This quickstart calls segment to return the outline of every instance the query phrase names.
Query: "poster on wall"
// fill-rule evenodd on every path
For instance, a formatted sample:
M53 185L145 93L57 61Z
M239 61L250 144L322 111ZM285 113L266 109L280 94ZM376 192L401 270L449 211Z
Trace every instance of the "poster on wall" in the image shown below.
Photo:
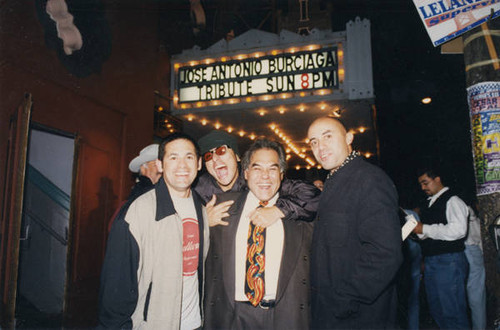
M413 1L432 42L435 47L452 39L476 27L490 19L497 18L500 14L500 0L413 0Z
M472 144L474 160L474 165L477 189L477 195L485 195L500 192L500 82L483 82L474 85L467 88L468 100L470 112L472 133Z

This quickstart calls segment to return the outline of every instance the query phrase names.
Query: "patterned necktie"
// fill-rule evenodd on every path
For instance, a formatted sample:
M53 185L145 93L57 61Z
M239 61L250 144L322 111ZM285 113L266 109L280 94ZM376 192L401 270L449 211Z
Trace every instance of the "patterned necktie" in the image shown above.
M245 294L253 306L257 306L263 298L265 292L264 281L265 259L264 251L265 245L265 237L266 229L258 226L256 226L250 221L248 234L247 247ZM265 207L268 202L259 201L259 207Z

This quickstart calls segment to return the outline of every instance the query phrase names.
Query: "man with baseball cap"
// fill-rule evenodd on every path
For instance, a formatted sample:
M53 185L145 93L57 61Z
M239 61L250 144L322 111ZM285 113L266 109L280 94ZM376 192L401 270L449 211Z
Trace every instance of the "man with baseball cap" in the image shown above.
M194 189L206 203L210 226L219 225L228 225L222 219L228 216L227 210L234 201L228 201L215 205L216 201L215 195L229 191L234 192L248 190L244 177L240 173L238 144L235 137L223 131L215 130L204 136L198 141L203 161L208 172L200 176ZM300 180L290 180L285 178L281 185L279 198L274 206L256 209L249 217L254 224L265 228L280 219L286 220L290 218L312 221L318 205L320 191L313 185Z

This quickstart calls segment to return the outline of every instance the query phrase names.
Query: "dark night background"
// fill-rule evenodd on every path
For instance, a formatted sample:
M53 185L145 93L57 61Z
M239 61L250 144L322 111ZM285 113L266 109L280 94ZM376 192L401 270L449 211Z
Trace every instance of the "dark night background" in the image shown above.
M433 47L412 1L400 1L398 5L388 6L379 10L371 6L347 7L341 9L338 20L334 15L333 29L340 29L345 22L357 15L370 19L372 32L372 45L374 80L381 150L381 165L393 179L397 186L403 203L408 199L417 200L424 197L416 183L416 169L427 166L440 166L445 181L468 201L475 195L475 187L470 136L470 125L465 82L464 60L462 54L441 54L441 47ZM425 105L419 101L425 96L431 96L433 100L431 104Z
M427 166L439 166L446 182L468 201L475 195L475 188L470 138L470 127L465 85L464 59L462 54L441 54L441 47L433 47L412 0L324 0L319 2L321 7L332 6L332 31L344 30L347 22L357 17L369 19L371 23L373 76L376 99L378 133L380 141L380 155L379 164L391 177L397 186L404 204L410 199L412 204L425 197L417 184L416 169ZM208 0L202 2L207 15L207 28L196 37L179 40L176 36L179 30L189 31L192 27L189 12L180 0L177 8L164 13L164 20L160 20L160 35L165 36L163 42L169 53L175 54L196 44L204 49L224 37L226 31L233 29L236 36L258 26L269 12L269 1L264 0L244 1ZM283 15L287 14L286 0L276 0L276 5ZM271 20L267 20L259 29L273 31ZM432 96L433 102L426 106L419 101L425 96Z

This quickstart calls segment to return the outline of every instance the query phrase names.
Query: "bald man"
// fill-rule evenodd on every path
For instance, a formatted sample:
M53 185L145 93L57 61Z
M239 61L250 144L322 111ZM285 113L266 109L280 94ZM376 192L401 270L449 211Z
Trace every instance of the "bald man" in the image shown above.
M395 282L395 275L402 261L401 242L401 229L398 216L397 192L391 180L381 169L365 161L358 152L352 150L353 134L348 132L340 121L326 116L313 121L308 130L308 138L315 157L323 168L330 171L324 185L320 200L313 236L311 263L312 311L312 328L346 329L375 328L396 328L396 316L397 300Z

